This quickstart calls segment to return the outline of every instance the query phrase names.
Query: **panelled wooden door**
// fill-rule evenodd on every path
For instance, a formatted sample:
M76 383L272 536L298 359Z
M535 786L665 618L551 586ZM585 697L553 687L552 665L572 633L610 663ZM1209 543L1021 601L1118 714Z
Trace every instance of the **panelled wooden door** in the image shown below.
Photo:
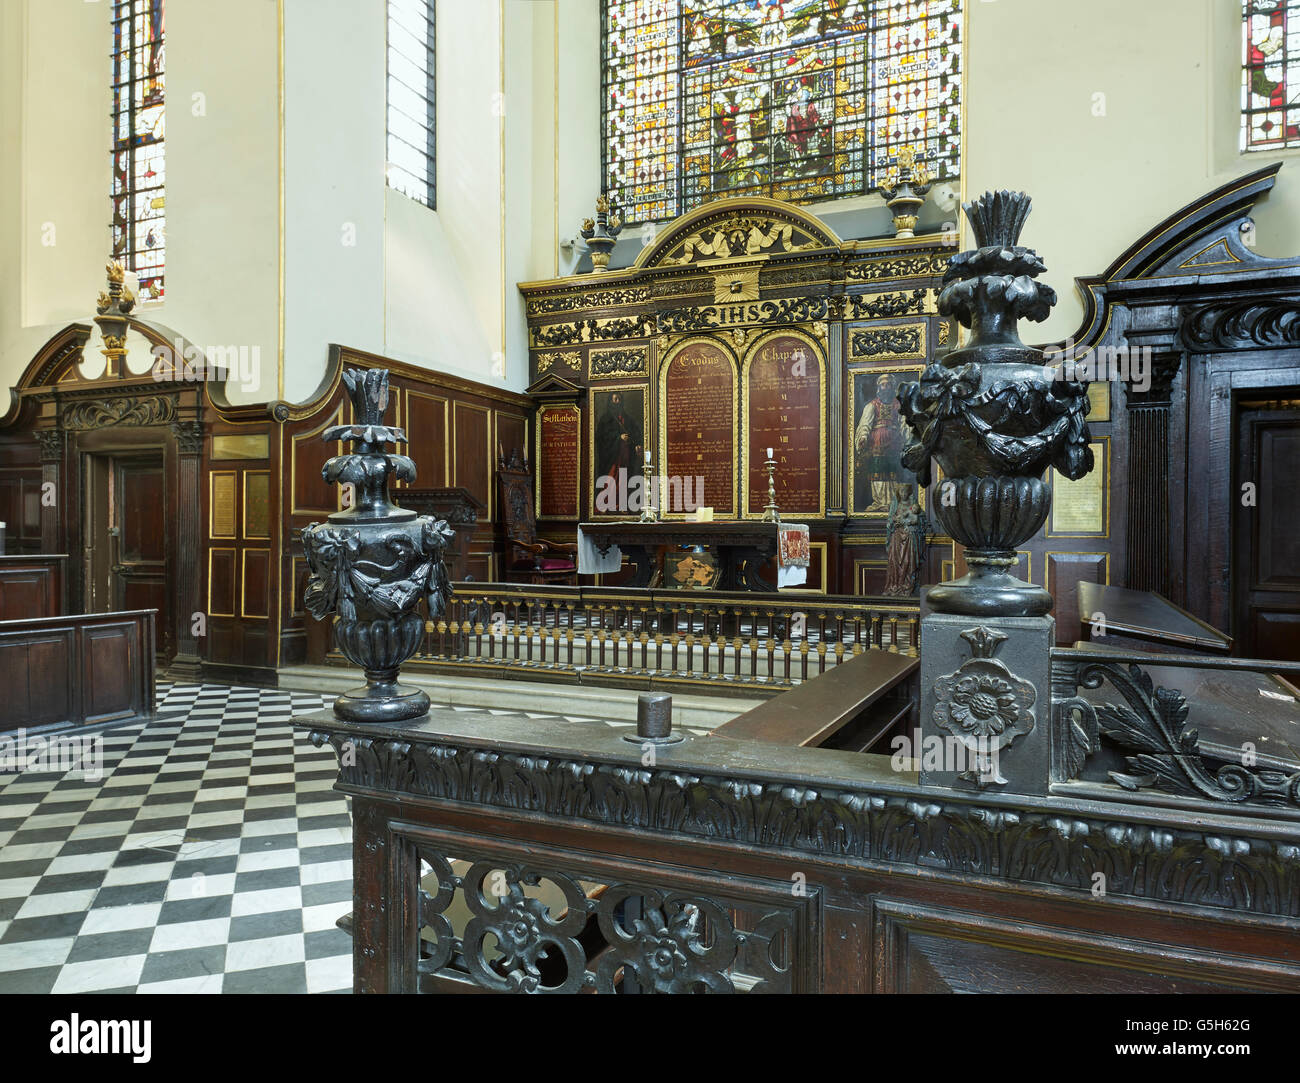
M1236 478L1232 540L1232 586L1233 634L1238 655L1300 662L1300 532L1296 528L1296 510L1300 497L1300 390L1239 402L1235 414ZM1253 493L1242 488L1248 483L1255 485Z
M167 497L162 451L143 454L88 454L84 554L87 588L86 611L103 612L115 610L157 609L157 654L160 659L171 657L171 625L168 601L165 526Z

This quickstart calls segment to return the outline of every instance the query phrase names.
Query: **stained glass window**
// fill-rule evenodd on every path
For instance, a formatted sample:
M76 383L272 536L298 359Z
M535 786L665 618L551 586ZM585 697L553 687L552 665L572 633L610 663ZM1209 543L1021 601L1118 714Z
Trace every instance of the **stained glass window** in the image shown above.
M388 0L387 136L388 182L390 186L431 208L436 207L435 166L435 24L433 0Z
M141 300L161 300L164 295L165 206L164 111L164 23L163 0L114 0L112 11L113 46L112 243L114 257L138 276Z
M1243 65L1241 146L1244 151L1277 150L1300 145L1300 2L1281 0L1243 0Z
M765 195L802 203L864 193L876 186L902 146L913 146L933 177L955 177L959 171L960 118L961 0L603 0L603 169L606 189L631 222L666 220L717 196Z

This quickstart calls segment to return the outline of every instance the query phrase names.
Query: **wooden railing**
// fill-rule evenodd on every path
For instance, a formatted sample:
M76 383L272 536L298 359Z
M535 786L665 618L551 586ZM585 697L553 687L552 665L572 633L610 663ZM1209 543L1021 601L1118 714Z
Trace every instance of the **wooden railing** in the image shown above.
M585 682L742 689L748 694L779 691L821 674L849 658L872 649L916 656L919 624L918 607L889 600L852 597L621 588L595 588L458 582L446 615L428 623L424 647L406 664L410 670L456 670L530 679L580 680Z

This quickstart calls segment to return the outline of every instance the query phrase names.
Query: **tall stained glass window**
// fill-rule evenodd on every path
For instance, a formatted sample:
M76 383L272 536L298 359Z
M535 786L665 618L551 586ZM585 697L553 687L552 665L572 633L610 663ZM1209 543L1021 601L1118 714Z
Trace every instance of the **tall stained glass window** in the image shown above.
M165 216L164 103L164 0L114 0L112 10L113 47L112 240L113 255L138 276L141 300L161 300L164 295Z
M913 146L934 177L956 177L960 166L961 0L603 0L603 164L606 189L633 223L668 219L718 196L761 195L806 202L864 193L877 184L901 147Z
M1246 151L1283 149L1300 145L1300 3L1295 0L1243 0L1243 68L1241 148Z
M435 140L435 20L433 0L388 0L387 139L388 181L390 186L431 208L436 207Z

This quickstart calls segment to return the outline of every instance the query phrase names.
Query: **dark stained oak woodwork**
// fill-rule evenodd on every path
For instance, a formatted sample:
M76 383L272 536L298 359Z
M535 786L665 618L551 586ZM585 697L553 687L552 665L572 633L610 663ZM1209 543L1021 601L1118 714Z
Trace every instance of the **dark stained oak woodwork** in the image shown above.
M41 619L0 621L0 678L8 691L0 705L0 731L54 728L125 720L152 714L154 701L154 610L65 616Z
M0 620L28 619L59 615L62 609L63 585L66 573L67 556L62 554L29 556L17 555L0 555Z

